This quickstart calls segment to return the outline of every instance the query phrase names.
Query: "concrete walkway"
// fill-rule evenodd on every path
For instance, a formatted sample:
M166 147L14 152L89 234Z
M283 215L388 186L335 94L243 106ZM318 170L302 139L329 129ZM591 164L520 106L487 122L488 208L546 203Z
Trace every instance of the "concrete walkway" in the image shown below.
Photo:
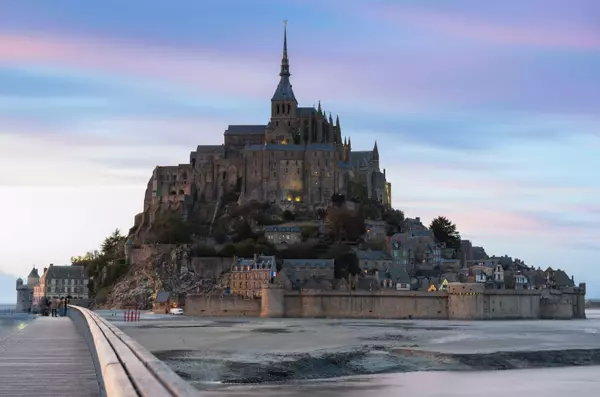
M91 354L83 336L79 334L71 320L67 317L54 318L50 317L38 317L29 323L22 329L15 332L8 337L0 341L0 396L21 397L48 397L52 396L61 397L84 397L100 395L98 382Z

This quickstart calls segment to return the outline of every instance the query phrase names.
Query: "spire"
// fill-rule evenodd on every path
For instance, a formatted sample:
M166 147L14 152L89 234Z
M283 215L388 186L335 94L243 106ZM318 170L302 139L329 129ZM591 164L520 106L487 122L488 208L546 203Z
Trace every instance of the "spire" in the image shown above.
M329 120L328 120L330 125L333 125L333 122L331 112L329 114Z
M372 157L374 161L379 161L379 154L378 150L377 141L375 141Z
M284 20L284 37L283 52L282 56L281 67L280 76L285 76L289 77L290 76L289 67L289 61L287 51L287 20Z
M340 115L336 115L336 121L335 125L339 128L340 127L339 116Z
M272 98L272 101L290 101L297 102L293 92L289 77L290 77L289 65L289 61L287 51L287 20L284 20L284 37L283 52L282 56L280 74L280 80L275 92Z
M344 144L346 147L347 143L347 137L344 137Z
M317 110L319 114L323 114L322 113L321 103L319 99L318 104L318 108Z

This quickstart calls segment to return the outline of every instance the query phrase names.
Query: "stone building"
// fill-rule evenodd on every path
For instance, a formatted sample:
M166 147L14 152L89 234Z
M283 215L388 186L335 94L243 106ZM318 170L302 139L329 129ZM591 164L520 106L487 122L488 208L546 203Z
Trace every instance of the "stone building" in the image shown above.
M27 278L27 282L28 283L24 284L22 279L18 278L16 282L17 298L16 311L28 312L32 310L34 289L38 284L39 286L40 279L37 268L33 267Z
M69 266L57 266L50 264L48 268L44 268L44 272L39 279L39 284L34 287L33 300L33 306L40 307L45 305L44 300L70 296L72 300L83 301L87 301L89 297L88 285L89 279L86 274L84 267L75 265Z
M297 244L302 242L302 232L300 227L296 226L264 226L264 233L265 237L269 243L277 245L285 244L290 245Z
M333 281L334 279L335 263L334 259L284 259L281 272L286 274L287 278L291 281L293 285L300 286L304 283L313 278L328 280Z
M357 253L359 268L363 271L385 271L389 270L392 266L392 258L387 251L369 251L359 250Z
M260 297L262 288L267 286L276 275L277 273L275 256L263 256L255 255L254 258L235 258L230 273L230 294L249 298Z
M391 206L391 184L387 182L385 171L380 168L379 153L376 141L372 150L354 151L350 138L343 137L341 123L337 115L334 122L331 113L327 114L319 102L317 107L300 107L291 84L290 63L287 46L287 32L284 28L283 49L278 83L270 102L270 116L266 123L261 125L229 125L225 131L223 143L216 145L199 145L190 155L189 163L172 166L159 166L155 168L146 190L143 213L136 216L136 225L140 231L143 224L151 224L159 211L166 209L177 210L185 217L196 203L219 203L225 195L238 197L239 202L255 201L275 203L283 210L295 211L300 205L312 209L328 205L334 193L353 195L350 182L364 186L367 197Z

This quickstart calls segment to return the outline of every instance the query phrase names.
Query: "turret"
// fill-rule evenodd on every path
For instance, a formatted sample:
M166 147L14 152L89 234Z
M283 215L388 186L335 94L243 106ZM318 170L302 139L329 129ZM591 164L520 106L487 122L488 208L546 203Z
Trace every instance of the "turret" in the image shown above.
M16 285L17 289L22 286L23 286L23 280L22 278L18 278L16 281Z
M39 277L38 271L34 266L29 274L27 278L27 285L31 287L34 286L39 285L40 275Z

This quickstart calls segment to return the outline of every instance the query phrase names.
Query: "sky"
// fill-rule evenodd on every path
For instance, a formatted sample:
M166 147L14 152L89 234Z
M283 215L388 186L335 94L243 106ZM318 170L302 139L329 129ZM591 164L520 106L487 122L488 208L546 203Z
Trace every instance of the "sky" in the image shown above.
M143 192L155 166L189 162L189 154L198 144L220 144L228 124L265 124L269 118L270 99L277 85L283 38L283 20L288 19L288 46L294 92L302 107L321 102L324 110L340 117L343 135L352 137L353 150L369 150L378 142L382 166L393 185L393 206L427 223L440 214L455 222L462 236L491 254L515 256L534 266L561 268L574 275L576 282L587 282L589 297L600 297L600 271L595 267L600 250L600 155L600 3L596 0L509 0L491 3L478 0L338 0L177 0L61 0L0 1L0 220L0 278L26 277L33 265L68 264L70 257L95 249L113 229L128 230L143 206ZM17 294L2 287L0 301L14 301Z

